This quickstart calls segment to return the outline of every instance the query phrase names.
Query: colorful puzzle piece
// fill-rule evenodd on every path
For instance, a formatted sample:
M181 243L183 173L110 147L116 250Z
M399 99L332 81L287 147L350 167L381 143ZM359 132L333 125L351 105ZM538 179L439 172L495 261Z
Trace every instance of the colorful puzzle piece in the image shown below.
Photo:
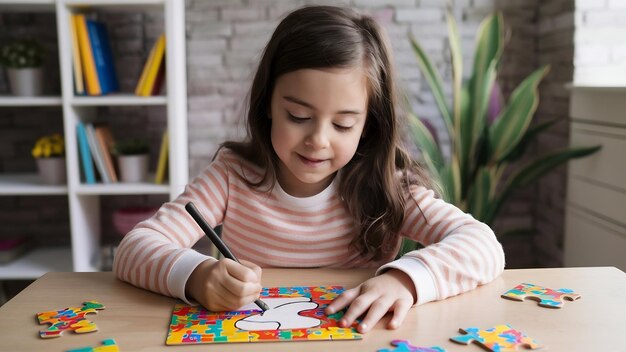
M68 352L120 352L120 351L119 347L114 339L106 339L102 341L102 346L94 347L86 347L65 351Z
M264 288L261 293L261 298L270 306L270 310L263 313L255 306L245 307L238 311L226 312L210 312L200 306L192 306L181 303L175 304L166 343L168 345L213 343L252 342L278 341L361 339L361 335L353 328L341 328L338 324L344 312L338 312L328 316L323 312L327 305L345 289L340 286L309 287L299 286L297 287L284 287Z
M518 301L522 301L526 298L538 301L538 305L551 308L562 308L565 299L572 301L579 299L582 295L574 293L571 289L560 288L556 290L527 283L522 283L512 289L501 295L501 297Z
M438 346L428 347L419 347L411 345L407 340L391 340L391 344L396 347L392 349L388 349L386 348L377 350L377 352L445 352L445 349Z
M101 310L105 308L103 305L96 301L87 301L89 302L84 302L82 307L72 307L61 310L36 313L40 325L47 323L52 324L44 331L40 331L40 338L46 338L59 337L66 330L72 330L76 333L84 333L97 331L97 325L84 316L89 313L97 313L97 310Z
M542 347L538 342L519 331L512 328L510 325L505 324L503 325L498 325L492 328L484 330L476 328L459 329L459 331L467 334L450 338L454 342L467 345L474 341L486 348L494 352L502 352L517 351L517 347L525 347L529 349L537 349Z

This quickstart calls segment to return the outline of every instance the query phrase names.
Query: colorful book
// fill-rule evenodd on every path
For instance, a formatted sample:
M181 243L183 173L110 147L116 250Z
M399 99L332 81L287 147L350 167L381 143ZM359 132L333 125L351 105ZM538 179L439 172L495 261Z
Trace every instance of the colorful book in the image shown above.
M113 159L110 150L112 146L113 140L112 134L110 128L107 126L96 126L95 129L95 134L99 149L102 154L104 165L106 169L109 179L113 182L118 182L118 179L115 170Z
M156 51L156 42L151 49L149 55L143 68L139 79L135 89L135 93L136 95L140 95L142 91L145 84L146 79L149 68L154 60L155 55Z
M162 34L157 41L155 45L155 51L153 59L148 68L148 71L145 77L144 85L141 87L140 96L150 96L152 92L156 79L159 69L163 62L165 51L165 36L166 35Z
M83 73L82 70L82 65L80 57L80 53L77 26L74 14L70 18L70 23L72 51L73 67L74 77L75 93L78 95L82 95L85 93Z
M76 14L72 16L76 22L77 34L81 57L82 69L85 79L88 95L101 95L102 93L101 86L99 81L95 63L92 51L91 44L86 23L86 19L84 14Z
M96 182L95 174L93 166L93 161L91 157L89 143L88 144L87 133L85 127L83 123L79 121L77 124L77 136L80 158L81 156L82 167L85 178L85 182L88 184L95 184Z
M165 178L166 173L167 169L169 148L169 138L167 130L163 134L160 149L156 172L155 177L155 184L162 184Z
M103 183L111 183L111 180L108 175L102 154L98 145L95 133L95 129L93 125L89 123L90 124L86 124L87 139L92 153L92 156L95 161L96 168L101 176Z

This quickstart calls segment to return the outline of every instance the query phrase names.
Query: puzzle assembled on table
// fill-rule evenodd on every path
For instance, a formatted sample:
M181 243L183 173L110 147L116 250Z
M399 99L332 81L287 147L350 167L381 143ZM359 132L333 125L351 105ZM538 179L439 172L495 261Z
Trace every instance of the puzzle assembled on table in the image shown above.
M538 305L551 308L562 308L565 299L572 301L579 299L582 295L574 293L574 291L570 289L562 288L556 290L528 283L522 283L501 295L501 297L513 300L522 301L525 299L531 299L538 301Z
M178 302L174 308L166 341L167 345L215 343L316 340L345 340L360 339L361 335L353 328L341 328L338 324L344 312L339 312L327 316L324 312L325 307L345 289L340 286L319 286L309 287L300 286L296 287L286 287L264 288L261 293L261 299L271 308L263 312L254 304L247 305L236 311L226 312L211 312L200 306L193 306Z
M89 313L97 313L97 310L101 310L105 308L103 305L96 301L88 301L83 303L83 307L71 307L60 310L43 312L37 313L39 324L52 324L44 331L40 331L40 338L46 338L59 337L65 330L71 330L77 333L84 333L97 331L97 325L84 316Z

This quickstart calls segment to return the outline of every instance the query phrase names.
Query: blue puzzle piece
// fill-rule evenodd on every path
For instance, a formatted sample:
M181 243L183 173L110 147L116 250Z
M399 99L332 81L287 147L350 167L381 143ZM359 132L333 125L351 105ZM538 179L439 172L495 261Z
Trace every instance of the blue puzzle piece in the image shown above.
M445 352L445 349L438 346L426 347L422 347L414 346L406 340L392 340L391 343L392 345L397 346L393 349L380 349L376 352Z

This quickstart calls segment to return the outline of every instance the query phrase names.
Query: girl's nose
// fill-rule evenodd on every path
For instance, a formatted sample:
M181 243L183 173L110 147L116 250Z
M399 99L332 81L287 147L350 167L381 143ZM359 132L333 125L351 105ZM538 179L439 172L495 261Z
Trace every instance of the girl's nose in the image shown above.
M307 136L305 140L305 145L315 150L319 149L323 149L329 146L329 140L326 132L325 132L323 127L317 127L310 132Z

